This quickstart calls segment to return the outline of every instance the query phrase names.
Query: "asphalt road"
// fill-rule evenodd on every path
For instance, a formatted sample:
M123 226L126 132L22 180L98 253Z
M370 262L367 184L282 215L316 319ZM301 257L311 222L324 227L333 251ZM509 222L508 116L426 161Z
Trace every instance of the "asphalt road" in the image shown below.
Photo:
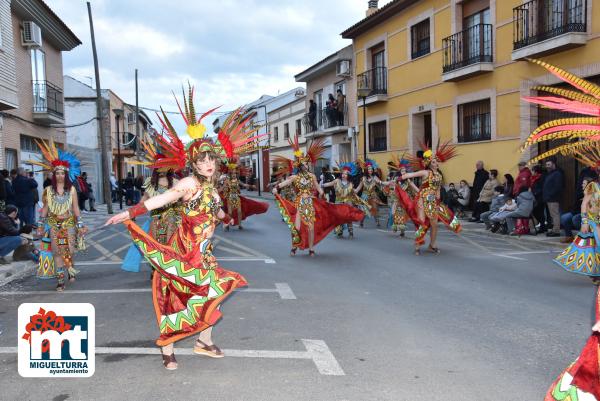
M401 239L369 222L364 229L355 228L355 240L328 237L316 247L317 256L311 259L305 251L291 258L289 232L272 204L268 214L249 218L243 231L217 232L216 254L224 267L242 273L250 283L248 290L235 293L222 307L224 318L215 326L213 338L228 355L220 361L190 354L194 339L177 342L179 370L165 371L159 355L143 354L153 351L157 330L149 290L149 268L145 264L141 273L125 273L119 266L129 241L123 226L93 233L88 253L76 257L81 273L64 294L53 293L55 283L28 278L0 288L0 400L324 400L475 401L542 400L550 383L578 354L590 332L594 289L589 280L563 271L550 262L555 250L553 246L497 237L491 238L467 231L460 237L441 229L440 256L425 252L419 257L412 255L412 239ZM11 349L17 345L17 307L24 302L91 302L96 310L96 346L105 350L96 356L96 374L90 379L23 379L17 373L17 356Z

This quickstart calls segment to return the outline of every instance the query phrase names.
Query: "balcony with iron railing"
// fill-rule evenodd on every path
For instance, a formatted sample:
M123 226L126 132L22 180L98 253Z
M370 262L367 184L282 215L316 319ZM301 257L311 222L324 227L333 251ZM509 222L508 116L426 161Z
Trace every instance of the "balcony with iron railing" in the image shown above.
M318 110L314 114L308 113L305 114L302 121L308 136L332 133L347 130L349 122L348 121L348 109L346 104L343 111L341 112L334 108L325 108Z
M493 25L489 24L478 24L443 39L443 81L455 81L475 75L493 70Z
M532 0L513 9L513 48L512 59L516 60L526 57L542 55L583 45L587 42L587 0Z
M37 121L50 124L55 123L64 123L64 108L63 93L62 89L47 81L32 81L33 101L33 118Z
M387 67L376 67L357 75L357 88L360 94L361 88L368 88L369 90L366 100L366 104L374 103L382 101L387 101Z

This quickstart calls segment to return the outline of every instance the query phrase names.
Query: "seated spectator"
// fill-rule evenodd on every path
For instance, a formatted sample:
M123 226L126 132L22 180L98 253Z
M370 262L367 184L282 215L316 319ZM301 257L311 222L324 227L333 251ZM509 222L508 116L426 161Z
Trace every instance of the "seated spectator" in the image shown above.
M490 207L491 201L494 195L494 188L500 184L497 178L498 174L498 170L492 169L489 173L489 178L484 185L476 202L475 205L472 218L468 221L473 222L481 222L480 217L481 213L488 211Z
M512 235L518 235L515 231L516 223L516 219L520 218L524 218L529 219L534 207L535 198L532 192L526 187L522 186L516 200L516 204L517 206L516 210L512 212L506 216L506 221L508 232Z
M499 211L489 216L490 221L493 223L492 232L497 232L504 224L506 218L509 214L517 209L517 204L511 196L504 195L505 197L505 201L504 205L500 207ZM507 234L507 228L505 232L504 229L502 233Z
M466 180L461 180L459 185L458 194L458 202L460 205L458 217L464 217L464 212L468 207L470 200L470 188Z
M454 183L450 183L446 192L445 202L448 207L455 213L460 205L458 201L459 195Z
M581 206L583 198L585 187L591 182L595 179L591 177L584 177L582 180L582 191L577 191L578 198L575 202L571 210L571 211L562 214L560 218L561 220L561 226L565 232L565 237L561 238L560 243L570 243L574 240L573 231L574 229L579 230L581 227Z
M505 174L504 176L505 180L504 185L504 194L508 196L513 196L513 192L514 186L515 185L513 176L510 174Z
M492 227L492 223L490 221L490 216L495 213L499 212L500 208L504 205L505 201L504 190L504 186L496 186L494 189L494 196L490 206L490 210L481 214L480 219L486 224L486 229L490 229Z
M18 210L16 206L12 205L6 205L4 212L0 212L0 264L7 264L9 263L4 257L15 250L18 247L27 243L28 241L20 236L20 233L29 231L31 233L31 226L25 226L19 230L20 222L17 216L18 214Z

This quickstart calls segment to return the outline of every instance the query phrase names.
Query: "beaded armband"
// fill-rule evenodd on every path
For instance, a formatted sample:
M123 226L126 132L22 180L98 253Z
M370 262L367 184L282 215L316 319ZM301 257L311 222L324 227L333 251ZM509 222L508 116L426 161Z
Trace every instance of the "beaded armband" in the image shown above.
M146 214L148 210L145 206L144 202L139 202L139 203L129 209L128 208L129 217L132 219L138 216Z
M221 219L224 224L229 224L231 222L232 218L228 214L224 214L226 215Z
M586 217L582 217L581 222L582 226L584 224L589 224L589 219Z
M83 220L80 215L80 217L77 218L76 222L76 226L78 229L82 229L84 226Z

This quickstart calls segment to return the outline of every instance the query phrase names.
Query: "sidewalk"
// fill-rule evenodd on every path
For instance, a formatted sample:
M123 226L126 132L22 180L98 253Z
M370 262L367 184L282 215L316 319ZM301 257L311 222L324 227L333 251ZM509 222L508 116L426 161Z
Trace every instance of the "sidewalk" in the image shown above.
M533 234L520 236L512 236L493 233L485 229L485 224L469 222L468 219L459 219L460 223L463 228L463 232L476 234L492 238L499 238L512 240L520 242L524 241L529 243L554 245L560 247L565 247L568 245L560 243L561 237L548 237L543 233L536 235ZM274 195L270 192L262 192L260 198L257 192L244 190L241 195L257 199L274 200ZM383 219L387 219L389 207L383 205L380 209L380 217Z

